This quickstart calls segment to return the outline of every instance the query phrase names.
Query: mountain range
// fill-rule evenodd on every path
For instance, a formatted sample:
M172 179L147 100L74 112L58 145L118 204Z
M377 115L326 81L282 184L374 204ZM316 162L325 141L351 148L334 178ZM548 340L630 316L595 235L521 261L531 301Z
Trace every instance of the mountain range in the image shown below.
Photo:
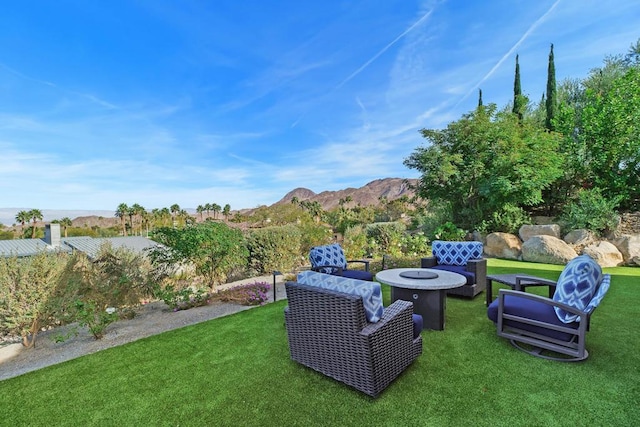
M295 198L299 201L317 201L324 210L330 210L338 206L341 201L351 197L350 205L377 206L382 198L391 201L404 196L411 197L415 194L411 187L417 183L417 179L385 178L372 181L359 188L350 188L334 191L324 191L317 194L311 190L304 188L297 188L289 192L280 200L273 205L289 203ZM39 208L43 214L43 223L66 217L72 218L73 226L77 227L98 225L102 227L116 225L118 220L115 216L115 206L113 210L55 210L43 208ZM32 208L0 208L0 223L9 226L16 223L15 216L20 210L28 210ZM250 214L254 209L243 209L239 212ZM190 213L195 215L196 209L185 209Z

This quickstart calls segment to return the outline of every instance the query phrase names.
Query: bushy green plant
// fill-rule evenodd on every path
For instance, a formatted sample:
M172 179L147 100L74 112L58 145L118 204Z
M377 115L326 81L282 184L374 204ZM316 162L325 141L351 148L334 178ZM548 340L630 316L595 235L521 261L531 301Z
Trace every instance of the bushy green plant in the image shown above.
M370 255L370 250L367 243L367 236L364 227L360 225L357 225L346 229L344 233L342 245L347 259L359 259Z
M428 250L429 246L429 239L421 232L413 234L405 234L402 239L402 253L406 256L425 256Z
M522 225L531 223L531 218L522 208L511 204L506 204L499 210L492 213L492 217L490 221L485 223L481 231L488 232L502 232L516 234Z
M175 312L176 311L184 310L195 307L207 305L210 295L208 292L200 288L196 288L189 286L178 288L173 285L169 285L157 289L154 294L155 297L163 301L171 309Z
M566 224L566 228L573 229L586 229L601 234L614 229L617 225L619 216L616 210L621 198L617 196L611 199L606 198L598 188L592 189L585 189L578 192L577 199L572 201L567 204L560 219Z
M291 270L299 265L301 253L301 231L294 225L287 225L283 226L271 227L254 230L248 233L246 241L249 255L249 264L252 270L259 274L270 273L275 270L281 270L286 271Z
M95 339L100 339L104 337L104 333L108 325L119 319L118 318L115 307L108 307L104 310L99 306L100 304L93 301L86 301L76 300L75 305L75 316L80 326L82 327L86 326L93 335Z
M243 235L241 231L230 227L223 223L211 221L189 225L183 228L162 227L153 231L152 239L161 244L150 251L151 258L155 264L170 267L182 264L194 264L197 274L206 278L208 285L212 288L217 284L224 283L229 272L241 265L246 265L249 255Z
M406 227L403 223L397 222L389 222L385 223L375 223L367 225L366 231L370 246L375 249L371 252L375 254L399 255L402 251L402 240Z
M0 257L0 334L9 334L21 336L23 345L30 347L35 344L37 334L41 327L45 326L49 317L48 306L59 284L59 279L67 264L68 255L60 253L48 253L43 251L36 255L24 258L12 257Z
M441 225L434 230L431 240L459 241L464 240L466 233L463 229L459 228L453 223L449 221Z

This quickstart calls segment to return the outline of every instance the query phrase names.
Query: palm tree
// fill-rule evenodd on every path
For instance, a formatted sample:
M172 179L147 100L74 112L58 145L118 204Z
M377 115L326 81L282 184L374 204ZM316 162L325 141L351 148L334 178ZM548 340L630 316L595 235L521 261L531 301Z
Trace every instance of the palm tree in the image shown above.
M140 233L141 236L142 232L142 219L143 213L147 213L144 207L137 203L136 203L132 205L130 210L134 214L132 215L140 220L138 222L139 226L138 226ZM132 222L131 227L135 235L135 227L133 221Z
M125 218L127 214L128 216L129 209L128 205L125 203L121 203L117 208L116 213L115 211L115 216L120 218L122 227L123 236L127 236L126 227L126 220Z
M28 211L18 211L15 217L15 220L21 224L21 229L23 235L24 233L24 227L26 222L30 221L31 218Z
M33 224L32 227L32 234L31 238L35 238L36 230L36 226L37 220L42 220L43 216L42 212L38 209L33 209L28 212L29 216L31 219Z
M225 204L225 205L222 212L224 217L225 217L225 220L228 220L230 215L231 209L230 204Z
M59 223L63 228L64 232L64 236L65 238L68 237L67 232L67 228L71 226L72 226L72 221L69 217L65 217L60 220L59 219Z
M196 209L197 212L200 216L201 221L203 221L203 213L205 210L204 206L202 205L198 205Z
M221 206L215 203L212 203L211 208L211 209L214 213L214 219L217 219L217 216L220 212L222 208L221 207Z

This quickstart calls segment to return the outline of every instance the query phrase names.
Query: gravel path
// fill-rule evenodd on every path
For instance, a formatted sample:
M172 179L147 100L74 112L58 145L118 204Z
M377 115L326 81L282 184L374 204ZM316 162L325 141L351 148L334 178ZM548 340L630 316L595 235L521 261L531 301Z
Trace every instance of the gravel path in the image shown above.
M106 334L101 340L95 340L85 327L80 329L78 336L72 337L63 342L57 343L53 340L54 336L65 332L65 327L38 333L35 348L27 349L20 344L11 344L0 346L0 380L6 379L102 350L127 343L153 335L253 308L254 307L228 303L216 303L206 306L174 312L162 302L154 302L141 307L134 319L118 321L108 326ZM277 300L285 299L285 291L281 276L279 276L276 288ZM263 276L229 284L228 286L257 281L273 282L272 276ZM273 295L270 291L269 302L273 302Z

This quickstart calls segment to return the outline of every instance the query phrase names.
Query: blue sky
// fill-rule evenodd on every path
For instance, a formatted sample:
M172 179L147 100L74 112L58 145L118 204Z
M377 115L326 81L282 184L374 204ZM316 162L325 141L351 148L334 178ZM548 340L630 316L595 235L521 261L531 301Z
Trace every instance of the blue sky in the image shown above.
M138 203L149 209L179 204L184 209L207 203L230 204L233 210L274 203L295 187L305 187L317 192L363 186L375 178L419 176L402 165L405 158L425 141L418 132L420 128L442 128L477 106L477 89L482 88L484 102L504 106L512 97L515 55L519 53L523 92L537 102L545 90L549 46L553 42L557 80L584 77L608 55L625 53L640 36L640 3L626 0L453 1L391 0L365 1L163 0L57 1L5 2L0 19L0 207L115 210L119 203Z

